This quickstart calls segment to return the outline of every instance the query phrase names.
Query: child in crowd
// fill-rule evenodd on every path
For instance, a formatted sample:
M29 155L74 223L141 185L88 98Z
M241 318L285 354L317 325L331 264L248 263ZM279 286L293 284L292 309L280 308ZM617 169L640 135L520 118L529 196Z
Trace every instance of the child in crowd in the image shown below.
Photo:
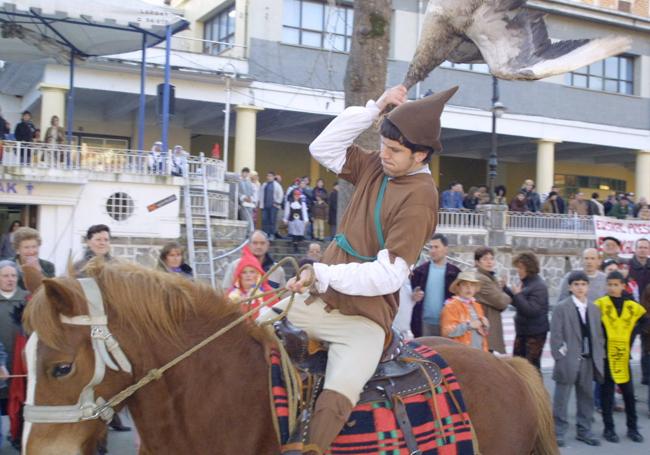
M624 398L628 438L635 442L643 442L644 438L638 431L634 391L629 362L630 360L631 341L635 327L647 325L648 317L644 308L624 294L626 285L624 276L619 271L613 271L607 277L607 295L595 301L595 305L600 309L606 344L606 350L604 383L601 388L601 395L602 415L604 426L603 436L607 441L615 443L620 441L615 431L613 416L614 389L617 384L620 389Z
M570 296L558 303L552 314L550 343L552 355L555 361L553 372L553 379L556 383L553 400L553 411L558 445L562 448L565 444L565 435L569 427L568 416L568 407L571 391L575 386L577 402L577 439L591 446L597 446L601 443L591 432L594 409L594 401L593 380L602 381L604 364L604 342L600 309L588 301L589 279L584 271L573 271L568 278Z
M601 269L606 275L614 271L619 271L623 276L625 280L625 288L624 292L628 294L634 301L639 302L640 296L639 287L636 281L629 276L629 265L617 259L605 259L601 265Z
M293 191L288 202L285 207L285 212L283 220L288 227L288 233L292 238L294 252L298 253L298 243L303 240L309 219L306 202L300 190L297 189Z
M228 292L228 298L233 303L241 305L242 313L246 313L252 309L261 307L261 305L274 297L270 295L263 297L256 298L251 301L243 302L242 301L271 290L272 288L265 282L261 284L261 280L265 273L257 258L252 253L246 245L242 251L242 256L233 277L233 282ZM265 307L251 316L251 321L270 310L269 307Z
M473 271L465 271L460 273L450 287L450 292L455 295L446 301L441 314L441 334L469 346L488 351L487 337L489 325L488 321L484 314L482 307L474 297L480 286L480 282Z
M314 226L313 227L313 235L314 239L322 241L325 237L325 225L328 219L329 211L329 207L328 203L324 201L319 193L315 193L316 195L316 200L312 208L312 213Z

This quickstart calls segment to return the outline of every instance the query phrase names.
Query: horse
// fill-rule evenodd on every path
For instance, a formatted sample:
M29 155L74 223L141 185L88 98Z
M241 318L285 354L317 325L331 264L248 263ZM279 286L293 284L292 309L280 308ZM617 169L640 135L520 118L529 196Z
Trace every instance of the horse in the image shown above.
M124 402L132 416L140 439L139 455L162 454L278 455L280 450L270 403L268 352L269 339L264 330L248 321L234 327L169 370L159 378L140 389ZM166 363L241 316L239 307L227 301L223 294L205 285L166 273L124 263L91 264L85 272L96 281L103 300L108 328L132 367L126 372L107 369L103 379L94 388L95 396L108 399L136 382L151 370ZM453 342L425 339L425 343L435 348L456 372L475 431L482 455L558 455L548 395L537 370L522 359L501 360L487 353ZM65 277L44 280L25 310L24 324L32 334L27 353L29 366L28 403L40 406L59 406L77 403L85 386L91 381L97 358L88 327L61 322L89 314L89 305L78 280ZM85 419L78 422L30 423L24 432L23 447L29 455L92 455L106 426L101 419Z

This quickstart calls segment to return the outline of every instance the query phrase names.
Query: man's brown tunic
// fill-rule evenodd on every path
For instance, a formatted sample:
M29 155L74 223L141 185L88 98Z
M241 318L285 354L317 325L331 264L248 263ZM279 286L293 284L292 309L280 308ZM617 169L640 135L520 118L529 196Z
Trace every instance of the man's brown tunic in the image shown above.
M400 257L410 266L415 264L424 245L434 233L437 221L438 197L436 186L430 173L417 173L411 175L396 177L389 180L385 193L381 211L381 220L386 249L392 258ZM355 185L355 190L337 231L343 232L356 252L363 256L376 256L380 249L374 219L374 212L378 194L385 174L382 167L379 152L370 152L354 145L348 148L346 162L339 176ZM399 293L374 297L352 296L339 293L330 287L321 297L329 307L337 309L343 314L364 316L379 324L388 334L397 311ZM327 265L360 262L357 258L351 256L344 251L333 241L325 251L322 262Z

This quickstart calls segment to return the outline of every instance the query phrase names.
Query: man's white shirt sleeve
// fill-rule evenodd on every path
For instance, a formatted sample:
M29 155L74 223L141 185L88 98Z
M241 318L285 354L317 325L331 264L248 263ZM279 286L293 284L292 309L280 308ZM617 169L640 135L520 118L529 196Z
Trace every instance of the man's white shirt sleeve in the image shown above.
M372 125L379 115L380 109L373 100L367 102L366 107L356 106L352 106L347 108L332 121L310 145L309 149L313 158L328 169L338 174L342 170L345 163L347 151L357 137Z
M387 249L380 250L375 261L363 263L354 263L331 265L315 263L314 268L316 279L316 286L319 293L323 293L330 287L339 292L347 295L371 297L392 294L398 291L409 275L409 266L402 258L396 257L392 263Z

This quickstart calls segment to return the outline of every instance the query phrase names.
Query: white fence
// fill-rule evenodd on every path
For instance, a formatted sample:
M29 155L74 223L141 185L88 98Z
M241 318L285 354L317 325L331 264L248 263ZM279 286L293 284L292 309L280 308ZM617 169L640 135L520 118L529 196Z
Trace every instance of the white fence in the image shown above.
M440 209L438 213L438 227L443 228L451 228L475 230L481 230L485 229L484 224L485 217L483 213L479 213L468 210L460 210Z
M228 218L229 214L229 195L224 193L220 193L209 191L208 194L208 206L209 216L223 218ZM191 212L193 217L201 217L205 216L205 210L203 192L196 192L192 190L190 194ZM181 213L184 213L184 198L181 201Z
M509 212L507 219L507 231L527 232L556 233L595 234L593 218L590 216L538 213L527 213Z
M155 156L149 152L145 151L103 148L83 145L79 146L71 145L53 145L41 143L24 143L13 141L3 141L1 146L2 150L2 156L1 165L6 166L40 169L83 170L92 172L119 173L143 175L180 175L179 169L174 169L171 156L168 154ZM205 157L202 163L199 158L191 155L184 158L182 166L187 166L190 178L200 178L205 171L209 181L225 182L225 166L222 161Z

